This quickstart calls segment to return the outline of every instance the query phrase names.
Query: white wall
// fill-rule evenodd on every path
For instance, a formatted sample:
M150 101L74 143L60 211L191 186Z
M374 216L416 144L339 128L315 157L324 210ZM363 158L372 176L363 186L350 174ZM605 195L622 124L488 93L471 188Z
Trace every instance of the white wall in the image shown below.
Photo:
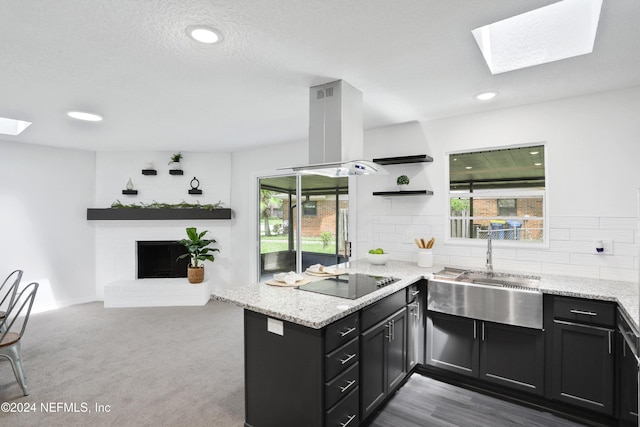
M546 142L547 158L546 170L550 227L550 247L543 249L510 249L497 247L494 251L494 268L499 269L636 281L638 277L637 234L637 190L640 186L637 161L640 156L640 126L633 113L640 110L640 87L631 89L483 113L379 129L365 133L365 157L426 153L434 157L434 163L417 166L390 166L391 177L375 177L359 183L358 199L359 255L363 257L369 247L382 247L389 250L396 259L415 260L415 245L406 236L417 234L438 239L434 252L438 263L483 267L486 248L482 244L444 245L447 184L445 175L446 153L453 151L498 147L507 145ZM396 176L406 172L411 177L415 176L416 187L434 189L435 196L411 198L372 198L371 191L393 188ZM592 254L592 240L613 239L614 255Z
M308 145L306 141L294 143L279 144L264 148L232 153L232 189L231 199L233 208L236 213L232 227L233 252L232 256L233 272L233 283L239 285L254 283L256 279L258 261L257 256L257 215L258 211L257 198L257 177L262 174L273 173L276 169L308 163Z
M95 298L94 277L95 266L93 229L87 224L86 209L93 202L95 177L95 156L93 152L53 148L0 140L0 234L3 243L0 247L0 276L2 281L14 269L24 269L23 282L37 281L41 283L33 310L39 311L72 304L90 301Z

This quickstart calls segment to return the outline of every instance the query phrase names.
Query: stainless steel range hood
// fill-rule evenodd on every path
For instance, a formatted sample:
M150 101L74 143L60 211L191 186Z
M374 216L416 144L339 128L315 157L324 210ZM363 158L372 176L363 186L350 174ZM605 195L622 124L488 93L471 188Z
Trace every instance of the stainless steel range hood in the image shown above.
M295 171L332 177L337 177L353 175L387 174L386 170L379 165L367 160L357 160L362 158L363 148L362 93L344 81L339 80L310 88L309 119L309 164L290 168Z

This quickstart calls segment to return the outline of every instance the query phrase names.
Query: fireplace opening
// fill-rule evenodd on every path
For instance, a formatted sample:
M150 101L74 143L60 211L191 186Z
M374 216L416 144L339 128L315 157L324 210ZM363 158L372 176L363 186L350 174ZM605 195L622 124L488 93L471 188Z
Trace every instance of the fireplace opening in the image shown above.
M137 279L150 278L174 278L187 277L187 267L189 263L189 258L185 258L177 261L177 257L188 252L186 247L174 241L137 241Z

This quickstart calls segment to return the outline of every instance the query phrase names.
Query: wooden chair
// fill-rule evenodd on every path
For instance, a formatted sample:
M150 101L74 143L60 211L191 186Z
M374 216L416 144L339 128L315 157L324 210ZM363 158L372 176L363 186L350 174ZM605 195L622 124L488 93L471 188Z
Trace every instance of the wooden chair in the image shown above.
M15 270L7 276L3 283L0 287L0 323L5 317L6 313L8 309L13 303L23 272L22 270ZM4 330L0 328L0 333L4 332Z
M18 293L14 299L12 306L8 308L5 317L0 322L0 330L4 330L0 334L0 356L9 360L13 369L16 379L21 387L26 397L28 393L20 352L20 342L24 334L39 284L35 282L28 285Z

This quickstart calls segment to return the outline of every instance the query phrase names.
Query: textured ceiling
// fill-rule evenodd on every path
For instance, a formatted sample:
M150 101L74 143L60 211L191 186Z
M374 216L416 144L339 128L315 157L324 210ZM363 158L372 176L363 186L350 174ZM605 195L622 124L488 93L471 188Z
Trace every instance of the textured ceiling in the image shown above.
M423 120L530 103L640 85L640 2L636 0L604 1L593 54L494 76L490 74L471 33L471 29L549 4L554 0L444 0L317 0L311 1L209 0L95 0L40 0L18 1L0 0L0 115L35 122L18 137L3 136L2 140L95 150L233 151L255 146L307 139L309 87L341 78L363 92L365 129L412 120ZM186 36L186 27L202 23L221 30L225 39L220 45L201 45ZM101 113L106 120L98 124L72 121L64 113L80 109ZM480 104L472 96L486 90L498 90L500 97Z

